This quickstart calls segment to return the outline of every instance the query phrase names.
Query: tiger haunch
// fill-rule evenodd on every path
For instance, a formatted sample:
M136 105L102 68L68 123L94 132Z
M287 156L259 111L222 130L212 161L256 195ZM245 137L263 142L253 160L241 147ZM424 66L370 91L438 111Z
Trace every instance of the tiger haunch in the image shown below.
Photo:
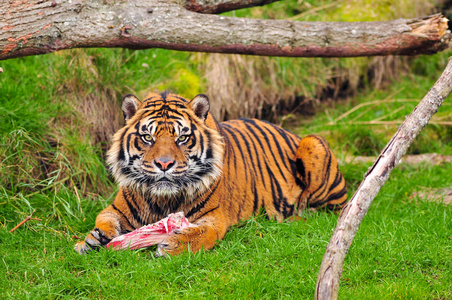
M183 211L191 223L196 223L196 227L184 229L160 243L157 250L160 255L177 254L188 249L193 252L212 248L217 240L221 240L229 227L241 219L249 217L264 207L269 216L280 220L293 215L307 207L326 207L339 210L346 202L346 191L344 179L338 169L337 161L324 140L317 136L309 136L303 139L275 125L263 121L246 119L217 123L211 114L208 98L202 94L189 101L175 94L165 92L160 94L151 94L142 102L132 95L126 95L121 106L127 124L115 134L107 159L113 175L120 186L120 190L113 203L98 215L95 228L84 240L76 245L76 250L82 253L106 244L116 236L157 221L174 212Z

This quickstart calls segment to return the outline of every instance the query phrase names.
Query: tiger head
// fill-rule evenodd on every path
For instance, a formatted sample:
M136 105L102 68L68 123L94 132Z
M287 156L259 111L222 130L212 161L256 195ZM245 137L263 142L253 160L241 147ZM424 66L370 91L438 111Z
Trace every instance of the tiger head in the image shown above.
M129 188L141 193L145 197L171 198L181 196L188 199L205 192L220 177L223 164L224 144L217 123L209 112L210 107L207 96L200 94L190 101L171 93L165 92L161 94L151 94L142 102L132 95L125 95L121 107L127 124L114 135L112 146L107 154L107 162L110 166L113 175L120 186Z

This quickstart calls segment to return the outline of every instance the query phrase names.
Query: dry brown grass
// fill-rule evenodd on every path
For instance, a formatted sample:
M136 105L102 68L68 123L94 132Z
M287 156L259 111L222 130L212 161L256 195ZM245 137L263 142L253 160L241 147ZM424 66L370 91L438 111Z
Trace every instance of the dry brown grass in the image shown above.
M58 93L61 98L65 99L72 112L55 120L58 126L77 134L81 140L89 139L91 144L101 144L103 150L107 148L106 143L111 140L112 135L123 125L123 117L120 110L119 95L115 89L102 82L93 57L88 55L85 51L79 49L67 51L62 54L68 57L72 57L67 67L69 72L72 72L71 76L65 74L58 88ZM62 63L67 63L67 60L62 60ZM54 133L59 136L58 132Z
M219 120L231 119L241 117L253 116L262 117L262 112L264 105L272 108L273 110L283 96L279 94L279 90L276 84L275 78L276 74L272 63L267 63L263 69L257 63L257 58L235 55L210 54L208 55L205 70L205 77L207 81L207 89L206 93L210 97L212 112ZM273 79L268 85L265 81L266 77ZM269 62L269 58L258 58L262 60Z
M322 64L314 64L312 70L316 74L309 79L312 86L308 88L306 84L300 84L300 78L291 70L286 70L277 59L269 57L246 56L217 54L208 54L205 58L205 62L203 70L206 81L206 93L211 101L211 111L219 121L244 117L264 118L276 121L281 112L289 112L296 106L318 100L313 95L317 94L331 77L330 71L322 69ZM300 60L294 59L294 63ZM312 89L316 90L313 94Z
M369 68L369 76L371 79L371 84L375 89L379 89L383 87L385 83L391 82L389 80L397 79L401 72L409 71L409 66L408 61L410 60L406 57L399 57L390 55L392 56L380 57L375 57L370 61Z
M382 87L391 80L397 77L402 70L407 70L407 59L393 56L342 60L336 59L325 61L311 59L310 64L308 59L293 59L293 63L298 63L299 67L282 70L283 66L275 58L249 56L214 54L207 54L205 61L205 66L203 70L206 79L207 93L211 101L212 111L219 121L244 117L252 117L269 119L276 122L279 116L295 111L308 114L313 112L311 108L324 101L330 101L348 97L355 94L364 80L368 81L377 89ZM300 74L295 73L299 70Z
M77 122L77 128L73 130L79 133L81 139L82 138L89 136L91 143L96 144L108 142L116 131L123 125L124 120L120 110L113 91L108 89L100 88L94 92L82 95L77 95L73 94L68 96L69 104L73 109ZM66 125L73 127L74 123Z

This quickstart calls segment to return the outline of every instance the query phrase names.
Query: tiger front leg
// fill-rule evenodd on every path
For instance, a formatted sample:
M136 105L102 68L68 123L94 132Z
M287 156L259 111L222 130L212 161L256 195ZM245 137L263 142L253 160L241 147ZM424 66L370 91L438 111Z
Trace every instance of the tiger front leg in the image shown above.
M134 230L134 228L125 228L121 219L121 216L117 214L116 210L110 205L97 216L95 224L95 228L87 235L83 241L79 242L74 246L75 250L81 254L87 253L100 247L104 246L110 242L114 238L126 232Z
M332 210L341 209L345 204L347 200L347 193L344 179L338 167L338 163L325 140L318 136L312 135L306 137L301 140L296 153L296 164L299 177L303 191L298 203L298 210L301 212L304 208L309 207L315 209L325 207Z
M214 223L214 219L202 219L195 223L195 226L186 228L179 230L175 230L174 234L164 239L158 246L156 254L159 256L164 256L169 255L171 256L180 254L187 251L194 253L202 249L212 249L216 243L216 241L222 239L227 229L223 224Z

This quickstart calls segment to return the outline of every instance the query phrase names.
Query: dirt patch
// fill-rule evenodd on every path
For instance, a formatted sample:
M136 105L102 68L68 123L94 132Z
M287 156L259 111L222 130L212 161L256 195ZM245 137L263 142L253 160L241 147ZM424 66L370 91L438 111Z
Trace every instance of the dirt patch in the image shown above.
M452 186L450 187L438 189L426 188L422 191L417 192L413 192L410 197L410 199L417 198L433 202L442 203L443 203L447 205L452 205Z

